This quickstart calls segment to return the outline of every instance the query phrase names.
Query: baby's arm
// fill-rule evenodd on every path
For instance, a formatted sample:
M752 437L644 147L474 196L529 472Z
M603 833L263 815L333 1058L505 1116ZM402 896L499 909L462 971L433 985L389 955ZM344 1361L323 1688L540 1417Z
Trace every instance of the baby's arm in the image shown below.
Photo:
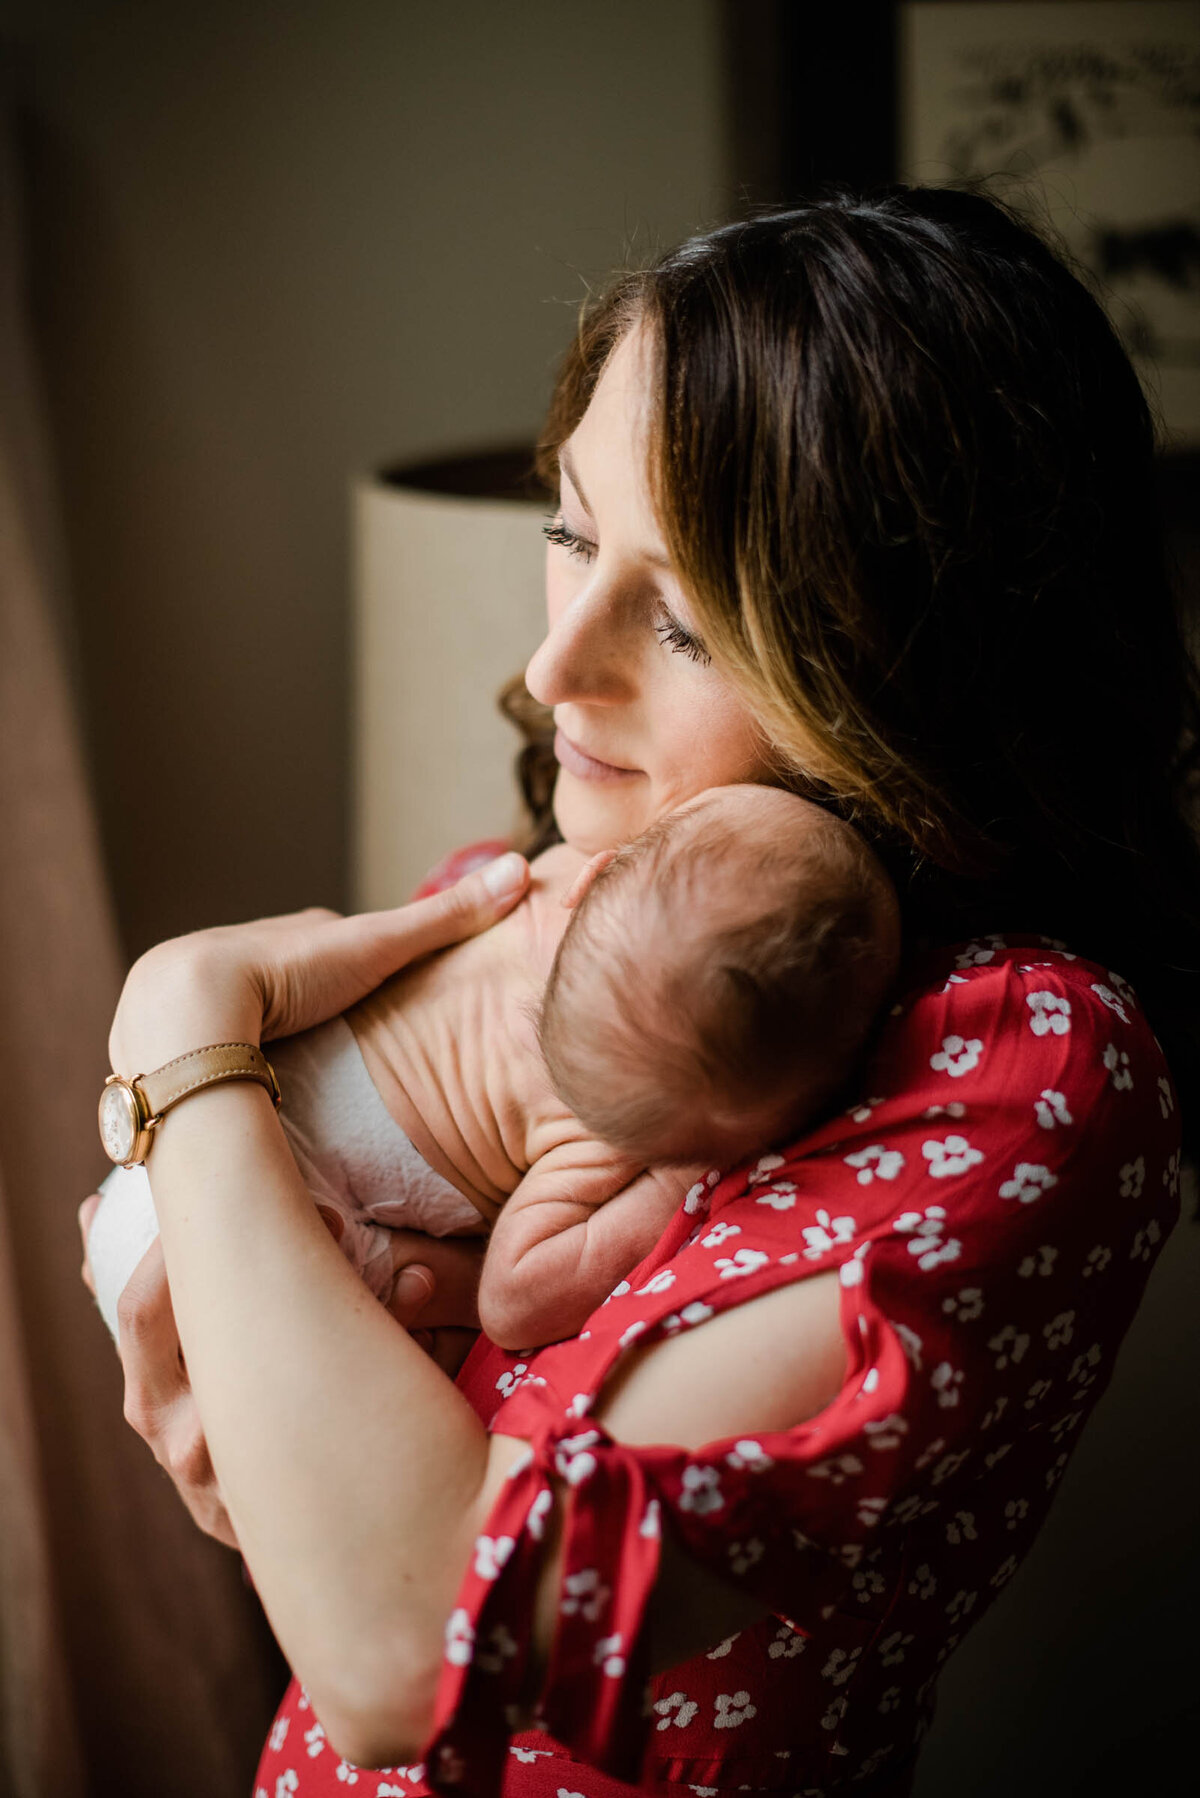
M508 1198L492 1230L480 1282L479 1317L486 1334L501 1348L529 1348L574 1335L610 1292L653 1249L692 1184L703 1175L708 1164L644 1170L599 1142L569 1142L543 1154Z

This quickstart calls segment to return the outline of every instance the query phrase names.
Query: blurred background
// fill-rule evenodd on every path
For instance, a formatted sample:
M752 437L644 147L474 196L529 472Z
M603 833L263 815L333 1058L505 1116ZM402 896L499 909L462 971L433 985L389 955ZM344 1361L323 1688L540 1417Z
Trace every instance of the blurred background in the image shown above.
M244 1793L284 1674L231 1556L198 1537L144 1449L121 1424L119 1369L78 1282L73 1207L101 1174L90 1123L122 969L152 941L200 926L297 908L398 901L434 858L471 835L504 835L516 820L507 758L518 746L491 700L538 640L541 508L461 469L464 460L532 444L581 297L616 268L757 203L785 202L826 177L861 183L991 172L1029 182L1033 207L1097 270L1161 415L1163 487L1185 590L1195 578L1200 374L1196 7L1173 0L894 4L740 0L441 0L208 0L0 0L0 383L6 600L0 648L0 967L7 997L0 1075L11 1100L0 1130L0 1795ZM1163 1256L1111 1389L1077 1453L1037 1552L949 1666L918 1797L1185 1789L1195 1776L1200 1664L1190 1620L1200 1599L1195 1229L1179 1228ZM489 544L509 543L512 632L496 634Z

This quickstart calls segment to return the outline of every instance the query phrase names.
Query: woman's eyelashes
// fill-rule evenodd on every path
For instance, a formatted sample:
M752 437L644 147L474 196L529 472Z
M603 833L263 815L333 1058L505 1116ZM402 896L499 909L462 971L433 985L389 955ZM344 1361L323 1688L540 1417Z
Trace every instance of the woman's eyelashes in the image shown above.
M687 655L691 660L707 665L712 660L702 642L685 628L665 607L660 606L661 616L655 620L653 627L660 640L674 651ZM543 533L549 542L566 550L574 558L588 564L595 558L598 546L565 524L559 514L542 526Z

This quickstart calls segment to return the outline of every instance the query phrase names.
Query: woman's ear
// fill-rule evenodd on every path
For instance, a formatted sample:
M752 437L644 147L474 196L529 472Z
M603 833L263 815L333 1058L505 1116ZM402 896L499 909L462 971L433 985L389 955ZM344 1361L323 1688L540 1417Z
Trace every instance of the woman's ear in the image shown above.
M596 877L616 856L620 852L615 847L598 852L592 856L563 895L561 902L565 908L574 909L591 886Z

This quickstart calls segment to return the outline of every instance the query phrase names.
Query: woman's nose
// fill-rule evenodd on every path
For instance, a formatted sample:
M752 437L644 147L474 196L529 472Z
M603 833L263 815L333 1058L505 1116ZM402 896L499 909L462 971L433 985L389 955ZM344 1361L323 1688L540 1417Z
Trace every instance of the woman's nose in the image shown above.
M530 695L549 708L572 701L616 704L630 699L634 682L634 647L627 641L614 614L615 609L600 592L578 593L560 610L551 605L548 633L528 663L525 678Z

